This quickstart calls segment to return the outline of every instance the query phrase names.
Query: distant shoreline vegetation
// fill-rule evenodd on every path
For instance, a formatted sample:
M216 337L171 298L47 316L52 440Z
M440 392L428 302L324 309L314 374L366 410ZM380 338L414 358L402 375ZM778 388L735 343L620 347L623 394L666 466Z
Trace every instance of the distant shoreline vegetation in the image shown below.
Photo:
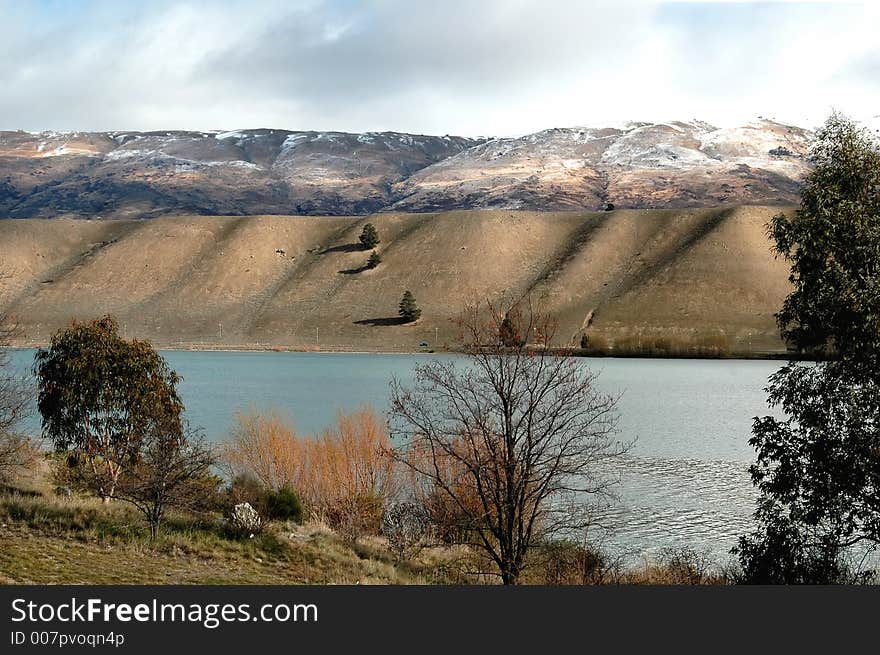
M602 340L583 347L557 348L579 357L665 359L703 359L823 361L828 358L820 354L791 351L744 350L704 341L691 341L660 337L626 337L615 341ZM401 355L464 354L461 349L453 347L415 347L411 349L389 350L369 350L357 349L271 346L264 344L217 345L213 344L153 344L158 351L198 352L287 353L338 355ZM45 343L18 343L7 350L30 350L45 347Z
M656 342L646 341L640 346L617 347L612 349L575 348L567 349L570 354L577 357L612 358L628 359L632 358L655 359L710 359L786 361L824 361L824 358L815 354L780 351L767 352L763 351L718 351L697 346L678 349L667 348L661 343L659 347ZM418 348L411 350L359 350L292 348L261 346L231 346L227 347L210 345L160 345L155 346L158 351L248 353L286 353L336 355L434 355L438 354L461 355L462 351L452 348L435 350ZM36 343L11 347L8 350L34 350L45 345Z

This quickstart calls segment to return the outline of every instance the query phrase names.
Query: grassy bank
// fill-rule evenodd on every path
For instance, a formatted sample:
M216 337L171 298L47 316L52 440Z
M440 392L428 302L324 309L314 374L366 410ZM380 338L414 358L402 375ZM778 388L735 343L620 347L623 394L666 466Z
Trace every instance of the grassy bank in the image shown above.
M415 563L396 566L390 553L379 543L348 544L322 526L273 523L252 539L235 539L224 536L216 520L194 518L180 515L171 517L158 539L152 542L140 516L120 503L102 504L98 499L67 499L7 490L0 497L0 582L8 584L402 584L434 582L439 567Z
M94 498L56 496L49 491L5 487L0 494L0 584L494 584L498 580L484 572L490 567L460 547L425 547L415 558L397 562L382 537L367 537L350 544L324 525L270 522L261 534L243 539L228 537L219 517L170 516L157 540L152 541L140 516L120 502L105 504ZM522 581L528 584L724 584L727 578L698 557L675 555L626 570L595 558L595 553L569 545L552 547L551 557L530 568Z

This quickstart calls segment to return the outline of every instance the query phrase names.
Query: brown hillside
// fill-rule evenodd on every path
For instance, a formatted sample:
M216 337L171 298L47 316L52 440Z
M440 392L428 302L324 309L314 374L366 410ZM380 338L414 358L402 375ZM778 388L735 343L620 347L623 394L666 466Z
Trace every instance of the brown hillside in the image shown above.
M455 331L449 320L469 300L504 293L511 298L531 294L560 318L562 336L577 344L584 329L610 343L631 343L658 337L687 343L720 338L736 352L782 350L773 317L788 290L786 263L774 259L763 228L777 208L755 206L681 210L631 210L597 213L575 212L455 211L436 214L384 214L367 217L217 217L167 216L152 221L0 220L1 267L0 308L18 316L29 343L40 343L72 316L84 318L109 312L117 315L128 336L146 337L163 346L310 348L356 350L415 350L423 340L436 347L455 344ZM382 263L374 270L361 269L370 252L359 249L356 237L368 219L379 228ZM396 324L397 304L404 289L411 289L424 313L415 325Z

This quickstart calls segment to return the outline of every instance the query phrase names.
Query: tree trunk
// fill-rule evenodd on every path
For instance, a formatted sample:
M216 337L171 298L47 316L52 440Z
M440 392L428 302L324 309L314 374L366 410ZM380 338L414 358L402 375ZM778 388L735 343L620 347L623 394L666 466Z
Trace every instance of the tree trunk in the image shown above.
M519 580L520 568L515 563L506 561L501 568L501 574L503 585L517 585Z
M114 496L115 490L121 471L121 467L108 459L107 464L107 469L109 480L109 488L106 492L106 496L102 496L103 501L106 503Z

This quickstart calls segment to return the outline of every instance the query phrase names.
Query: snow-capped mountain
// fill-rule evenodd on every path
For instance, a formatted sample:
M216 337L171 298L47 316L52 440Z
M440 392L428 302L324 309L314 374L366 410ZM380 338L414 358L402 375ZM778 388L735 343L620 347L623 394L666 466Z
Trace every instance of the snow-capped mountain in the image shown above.
M0 132L0 216L53 216L61 214L148 217L164 213L233 214L357 214L375 212L390 204L389 186L428 166L479 142L459 137L435 137L390 132L357 134L256 129L227 132L160 132L54 133Z
M418 172L394 188L401 198L394 207L411 210L424 210L449 206L565 209L600 208L608 203L620 208L713 206L728 203L795 203L800 181L809 168L807 159L809 134L806 130L762 120L735 129L721 129L696 121L663 124L631 123L616 128L579 128L551 129L515 139L496 139L473 147Z
M229 214L362 214L385 210L426 211L466 208L501 208L538 210L714 206L721 204L796 203L800 181L809 169L808 154L809 131L761 119L738 128L718 128L699 121L660 123L627 123L613 127L555 128L516 138L480 139L395 133L298 132L264 129L223 132L148 132L65 133L0 132L0 217L60 216L148 217L166 213Z

